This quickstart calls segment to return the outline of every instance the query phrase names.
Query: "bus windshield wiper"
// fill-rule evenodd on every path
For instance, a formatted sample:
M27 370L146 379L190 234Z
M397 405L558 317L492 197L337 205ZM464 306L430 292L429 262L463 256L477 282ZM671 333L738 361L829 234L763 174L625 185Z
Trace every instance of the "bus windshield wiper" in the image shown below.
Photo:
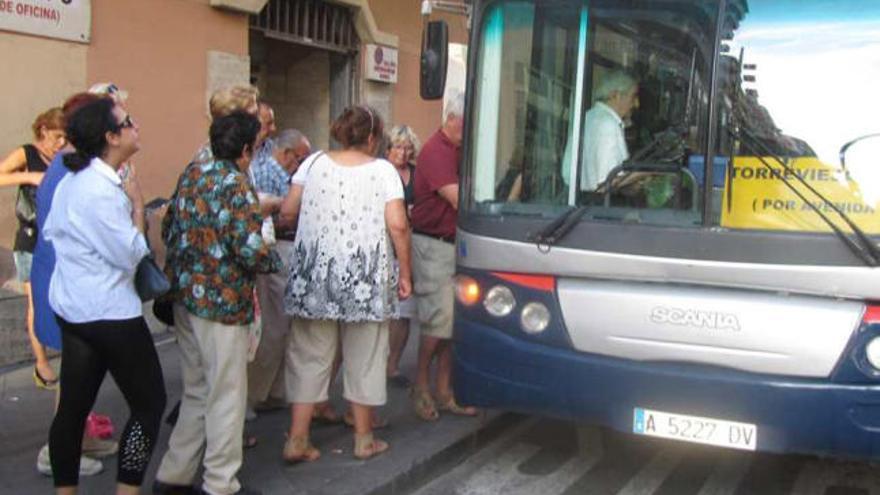
M571 207L558 216L537 233L529 236L529 240L534 242L541 248L549 250L550 247L555 244L568 233L569 233L580 220L589 208L588 206L581 206L577 207Z
M851 218L836 205L806 181L802 176L798 174L787 164L785 159L775 153L764 143L744 128L738 132L733 130L729 131L733 137L743 143L753 152L764 167L770 170L771 174L779 178L783 184L810 207L832 230L839 239L860 259L867 265L873 267L880 265L880 250L877 246ZM842 230L815 204L807 199L791 182L787 177L793 177L821 201L824 206L833 211L845 222L855 235L855 239ZM780 174L766 161L765 156L770 157L780 164L786 173ZM732 161L729 166L733 166Z

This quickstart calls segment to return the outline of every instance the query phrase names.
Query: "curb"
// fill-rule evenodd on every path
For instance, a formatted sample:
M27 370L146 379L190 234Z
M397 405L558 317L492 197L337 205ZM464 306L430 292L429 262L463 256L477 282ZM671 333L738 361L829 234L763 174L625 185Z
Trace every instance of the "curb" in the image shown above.
M527 420L526 416L514 413L503 413L486 422L486 425L467 435L445 448L433 453L428 457L419 461L403 472L397 474L390 480L365 492L364 495L401 495L410 493L426 485L439 476L458 466L471 455L499 437L505 432Z

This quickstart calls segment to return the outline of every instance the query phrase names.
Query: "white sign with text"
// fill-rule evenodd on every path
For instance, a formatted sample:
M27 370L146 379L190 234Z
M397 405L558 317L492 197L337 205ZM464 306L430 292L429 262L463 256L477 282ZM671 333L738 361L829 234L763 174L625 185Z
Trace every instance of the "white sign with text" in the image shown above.
M367 80L391 83L396 83L398 70L398 49L377 45L367 44L365 51L365 76Z
M0 0L0 30L4 30L25 33L40 36L86 43L90 42L91 14L91 0Z

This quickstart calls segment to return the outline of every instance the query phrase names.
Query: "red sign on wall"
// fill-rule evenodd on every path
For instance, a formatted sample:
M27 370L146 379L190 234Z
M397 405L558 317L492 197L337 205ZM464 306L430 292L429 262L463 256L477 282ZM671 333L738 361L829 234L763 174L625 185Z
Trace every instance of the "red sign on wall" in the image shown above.
M365 47L365 75L366 79L380 82L393 83L397 83L398 59L398 53L397 49L378 45L367 44Z

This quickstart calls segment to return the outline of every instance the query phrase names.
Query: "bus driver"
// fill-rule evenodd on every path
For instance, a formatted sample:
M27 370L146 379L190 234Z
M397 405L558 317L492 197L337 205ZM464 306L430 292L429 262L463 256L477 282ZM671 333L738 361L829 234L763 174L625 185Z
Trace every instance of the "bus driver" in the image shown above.
M594 94L597 103L585 114L583 141L583 172L581 176L580 189L586 191L597 191L613 168L617 167L628 158L629 154L624 136L624 127L633 110L639 107L638 84L634 78L620 71L615 71L607 74L599 83Z

